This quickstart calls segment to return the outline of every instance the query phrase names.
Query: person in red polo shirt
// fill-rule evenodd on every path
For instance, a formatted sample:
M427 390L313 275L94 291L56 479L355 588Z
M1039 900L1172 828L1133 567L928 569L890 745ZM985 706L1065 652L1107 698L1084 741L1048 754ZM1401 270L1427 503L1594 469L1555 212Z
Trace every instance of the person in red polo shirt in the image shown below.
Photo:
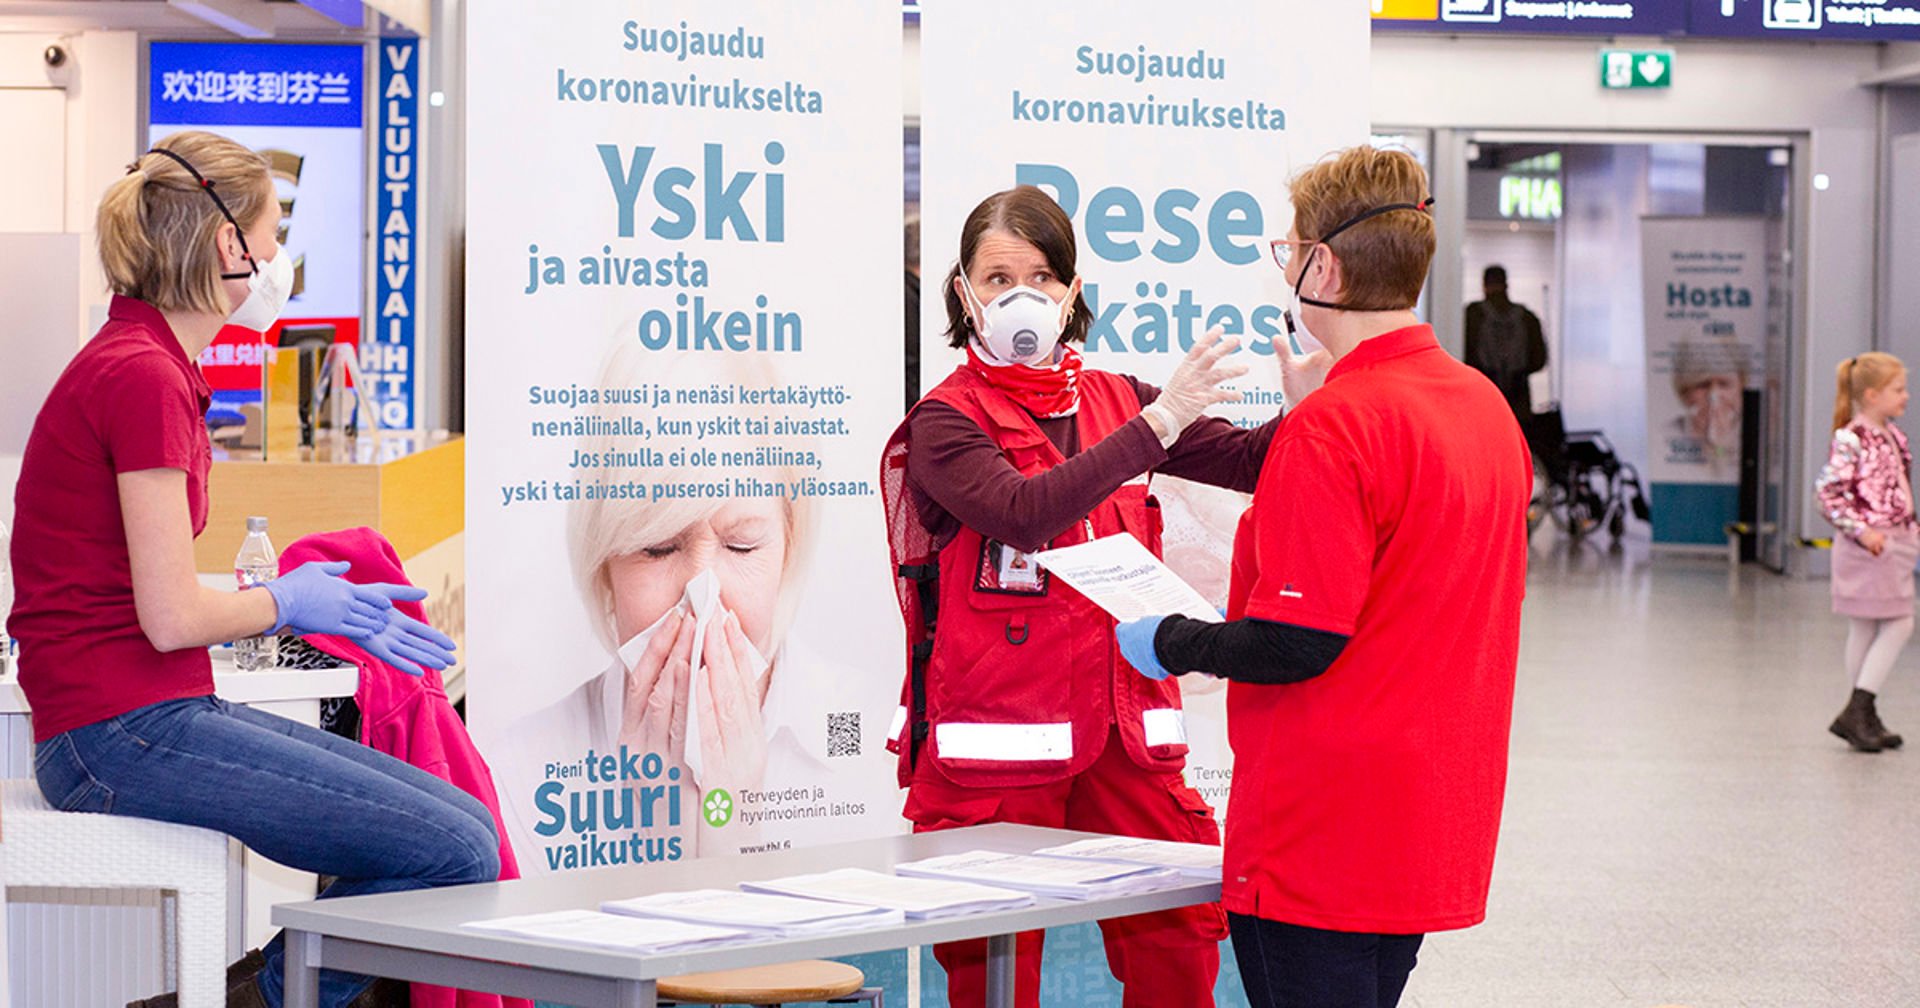
M1225 678L1235 770L1226 824L1223 896L1237 959L1252 1005L1297 1008L1389 1008L1399 1002L1424 933L1471 926L1483 920L1502 804L1526 562L1525 515L1532 481L1528 449L1505 399L1485 377L1449 356L1412 312L1436 245L1425 173L1404 153L1362 147L1341 152L1304 171L1291 185L1296 227L1273 247L1296 297L1291 319L1311 359L1288 369L1298 376L1330 361L1323 385L1295 403L1268 454L1253 501L1236 534L1228 621L1214 624L1173 615L1133 621L1116 628L1123 655L1149 679L1196 671Z
M196 583L192 544L207 522L210 447L203 420L210 393L195 361L226 323L261 331L274 321L292 288L292 257L275 242L281 212L266 158L222 136L192 130L172 135L141 156L104 196L97 216L101 263L114 293L106 324L75 356L49 393L28 438L18 482L11 556L18 591L9 624L20 641L19 678L33 713L35 778L48 803L62 810L131 816L201 826L230 834L273 861L336 878L322 896L341 896L494 880L500 865L492 815L479 801L421 769L332 734L215 697L208 645L281 630L342 636L404 671L448 665L454 641L397 611L394 600L422 600L425 592L406 586L353 583L346 563L305 563L258 591L220 592ZM225 1004L269 1008L282 1004L285 944L278 936L239 970ZM345 1006L370 989L370 977L322 970L319 1004ZM135 1004L171 1008L179 999L170 992ZM187 1001L204 1004L217 992L186 991Z

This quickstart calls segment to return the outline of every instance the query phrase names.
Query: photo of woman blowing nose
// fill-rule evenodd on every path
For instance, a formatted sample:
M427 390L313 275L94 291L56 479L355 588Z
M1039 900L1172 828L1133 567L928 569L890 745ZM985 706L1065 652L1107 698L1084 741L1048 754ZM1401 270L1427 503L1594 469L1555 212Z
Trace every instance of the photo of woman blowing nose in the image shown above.
M968 215L945 287L949 341L967 360L916 405L888 444L882 466L882 490L911 657L892 741L916 832L1006 821L1200 843L1219 843L1211 808L1180 776L1187 749L1178 689L1138 677L1112 646L1113 619L1037 565L1033 553L1126 532L1158 553L1162 522L1148 480L1161 473L1244 491L1253 488L1279 419L1249 432L1201 413L1236 396L1220 386L1246 369L1222 362L1237 347L1215 330L1194 343L1163 390L1122 375L1085 368L1079 351L1088 327L1071 220L1044 191L1027 185L990 196ZM1211 1005L1224 923L1218 906L1209 905L1102 922L1109 963L1125 989L1124 1005ZM937 945L953 1006L983 1004L985 941ZM1042 935L1031 931L1017 939L1016 1002L1029 1008L1038 1004Z
M640 500L587 497L567 502L566 542L573 580L608 663L581 685L510 724L493 753L508 833L533 871L593 867L591 861L568 862L567 850L592 831L601 840L640 836L639 861L733 853L768 842L802 845L840 839L897 823L897 793L878 758L886 711L882 701L847 695L853 672L790 633L807 591L818 533L814 498L785 496ZM547 775L549 766L622 750L637 758L654 757L657 771L619 781L612 794L591 783L562 788ZM609 354L598 377L601 387L630 387L678 373L637 342L627 340ZM617 435L583 437L577 451L604 462L592 471L609 486L645 479L648 471ZM831 755L829 720L865 708L872 716L853 719L867 738L862 759ZM804 468L772 466L740 472L758 480L789 484L812 472ZM702 802L717 789L727 794L728 815L709 817ZM777 807L762 795L791 793L804 786L809 802ZM597 796L592 818L574 798L583 791ZM735 377L745 382L766 379L743 363ZM634 859L634 847L614 847L623 864Z

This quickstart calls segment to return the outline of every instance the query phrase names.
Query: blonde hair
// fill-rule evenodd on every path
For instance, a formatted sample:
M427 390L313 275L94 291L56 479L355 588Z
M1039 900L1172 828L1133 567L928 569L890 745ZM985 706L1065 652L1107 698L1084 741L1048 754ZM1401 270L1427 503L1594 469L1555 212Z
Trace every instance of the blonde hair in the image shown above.
M1314 242L1365 212L1393 204L1423 204L1431 197L1426 173L1412 156L1403 151L1362 146L1336 151L1296 175L1290 183L1296 237ZM1408 211L1381 214L1338 234L1329 244L1344 266L1345 304L1355 311L1381 311L1411 308L1419 299L1436 246L1436 229L1431 213Z
M736 498L650 500L640 496L626 499L581 498L567 504L566 529L569 558L575 583L588 607L589 622L610 654L619 649L610 566L614 560L671 539L690 526L709 517ZM686 353L671 362L629 336L608 355L602 366L599 389L628 390L651 384L657 387L691 386L711 380L710 359ZM811 498L782 497L784 560L767 648L769 659L779 652L797 609L814 532L815 508ZM674 474L645 466L616 465L598 469L596 479L608 486L653 483ZM610 452L635 453L635 441L612 434L590 434L579 439L578 450L607 459ZM756 468L729 468L725 477L746 476L789 485L812 471L793 466L779 465ZM735 370L745 372L722 376L744 384L771 384L758 358L732 356ZM611 419L623 415L646 416L651 403L582 411Z
M1833 430L1839 430L1851 422L1857 405L1868 390L1883 388L1905 372L1904 364L1894 355L1877 351L1870 351L1840 362L1836 369L1837 388L1835 409L1833 417Z
M231 309L220 282L221 266L216 238L228 220L194 174L172 158L149 151L130 165L128 174L111 185L99 204L96 227L101 262L112 293L145 301L161 311L226 312ZM184 158L219 197L241 230L251 227L277 199L265 157L225 137L203 131L187 131L168 136L153 146Z

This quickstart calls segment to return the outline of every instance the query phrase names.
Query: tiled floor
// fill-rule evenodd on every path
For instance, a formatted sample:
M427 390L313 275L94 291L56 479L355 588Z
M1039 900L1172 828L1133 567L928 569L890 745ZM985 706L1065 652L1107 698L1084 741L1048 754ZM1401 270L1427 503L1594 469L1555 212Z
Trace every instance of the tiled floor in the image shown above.
M1845 624L1829 612L1825 581L1790 580L1749 568L1732 587L1724 561L1648 556L1644 543L1621 554L1551 545L1543 537L1534 555L1523 633L1509 794L1488 920L1478 928L1430 937L1402 1004L1423 1008L1565 1008L1678 1005L1700 1008L1872 1008L1920 1005L1920 655L1910 648L1880 704L1886 722L1915 740L1904 752L1858 755L1824 730L1848 694L1839 659Z

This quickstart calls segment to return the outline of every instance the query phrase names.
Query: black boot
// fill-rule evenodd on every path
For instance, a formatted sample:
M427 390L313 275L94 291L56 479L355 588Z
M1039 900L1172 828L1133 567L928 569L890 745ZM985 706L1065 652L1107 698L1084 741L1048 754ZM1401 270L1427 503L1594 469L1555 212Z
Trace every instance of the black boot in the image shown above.
M1871 731L1877 736L1883 749L1897 749L1901 747L1904 741L1902 736L1889 732L1878 716L1875 702L1877 697L1869 692L1866 708L1867 721Z
M242 982L250 983L264 965L264 957L261 949L252 949L244 956L227 967L225 976L230 1002L234 996L233 991ZM157 996L128 1003L127 1008L177 1008L178 1002L177 992L168 992Z
M1883 747L1881 737L1874 731L1869 719L1873 708L1874 693L1855 688L1852 693L1847 706L1830 726L1830 732L1848 742L1855 750L1863 752L1879 752Z

